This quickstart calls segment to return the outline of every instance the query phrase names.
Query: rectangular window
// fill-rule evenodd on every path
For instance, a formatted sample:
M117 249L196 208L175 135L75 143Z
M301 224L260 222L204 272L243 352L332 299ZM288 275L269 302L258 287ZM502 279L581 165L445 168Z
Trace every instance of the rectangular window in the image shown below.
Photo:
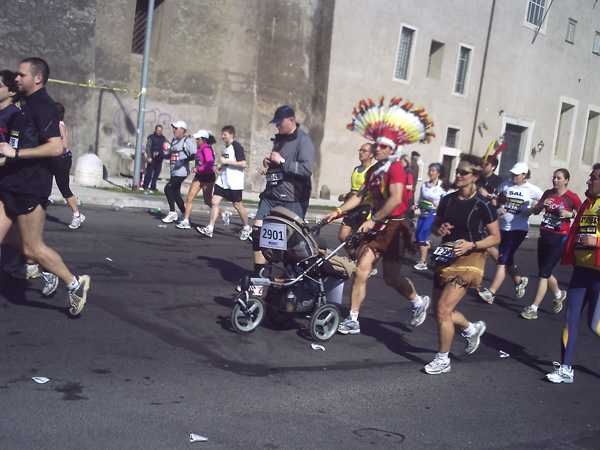
M441 71L443 59L445 44L432 40L429 55L429 60L427 73L427 77L433 79L439 80L441 76Z
M447 130L446 141L445 146L451 148L458 148L459 129L450 127L449 126Z
M467 78L471 53L471 49L465 46L461 46L459 52L457 68L455 81L454 86L454 93L464 95L466 88Z
M596 32L595 38L594 42L593 53L600 55L600 32Z
M148 17L149 0L137 0L136 4L136 8L132 38L132 43L131 52L137 54L143 54L144 50L146 30ZM156 10L165 0L155 0L154 10Z
M590 110L588 114L587 125L582 158L582 162L588 165L592 166L597 160L596 156L597 152L596 146L599 141L600 129L600 112L596 111Z
M529 0L528 8L527 13L527 19L526 17L527 22L537 27L541 25L543 18L544 11L545 5L545 0Z
M556 146L554 150L554 156L563 161L568 161L569 148L571 144L576 110L575 105L564 102L562 102L558 127Z
M574 37L577 21L573 20L574 19L569 19L568 26L567 30L566 41L570 43L574 43Z
M409 71L409 65L415 30L407 27L403 26L401 32L396 65L395 72L395 79L408 80Z

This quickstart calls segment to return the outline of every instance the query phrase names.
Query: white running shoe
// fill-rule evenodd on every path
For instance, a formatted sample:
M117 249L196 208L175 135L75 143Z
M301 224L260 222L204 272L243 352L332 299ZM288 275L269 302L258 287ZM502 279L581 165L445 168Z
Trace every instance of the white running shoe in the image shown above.
M228 227L230 224L230 218L232 214L230 211L224 211L224 212L221 216L221 218L225 227Z
M201 234L207 237L213 238L213 229L212 229L207 226L203 227L196 227L196 230Z
M87 275L83 275L79 277L79 281L80 285L75 291L70 291L67 293L69 304L70 302L71 307L68 312L72 315L78 315L82 310L86 302L87 292L89 288L90 284L90 277Z
M424 367L425 372L429 374L437 374L450 373L451 369L450 359L442 357L437 353L433 361L426 365Z
M188 219L182 219L177 225L176 223L176 228L180 229L184 229L187 230L192 228Z
M563 303L567 296L567 292L561 289L560 293L560 297L554 299L553 306L553 311L556 315L558 313L562 310L563 306Z
M11 273L14 278L21 279L27 279L38 278L40 275L39 265L35 264L21 264L19 269Z
M176 212L171 211L171 212L167 213L169 214L161 220L165 223L171 223L177 220L178 218L178 216Z
M49 272L42 272L41 274L44 280L45 285L42 291L43 296L47 297L53 294L57 288L58 284L59 284L59 280L57 276Z
M83 214L79 213L79 216L75 217L74 216L71 223L69 226L70 229L75 229L79 228L86 218Z
M519 284L515 285L515 290L516 298L520 299L524 296L525 292L525 287L527 286L528 282L528 278L526 277L521 277L521 281Z
M427 270L427 265L426 261L422 261L420 260L414 265L414 269L422 271L425 270Z
M476 332L473 335L469 336L462 332L462 336L466 338L467 342L466 353L471 354L476 351L480 343L480 339L486 329L486 323L482 321L478 321L473 323L474 327L476 328Z
M557 362L553 362L555 369L553 372L546 375L547 379L553 383L557 384L562 382L567 383L573 383L574 379L574 373L573 369L568 366L561 364Z
M479 292L479 296L486 302L490 305L494 303L495 297L494 293L489 289L485 288L483 290Z
M423 304L422 305L412 309L412 313L411 326L416 327L420 325L425 321L427 314L427 310L430 305L430 300L429 296L422 296L421 299Z
M246 230L242 228L242 229L240 232L239 239L243 241L247 240L250 236L251 230Z

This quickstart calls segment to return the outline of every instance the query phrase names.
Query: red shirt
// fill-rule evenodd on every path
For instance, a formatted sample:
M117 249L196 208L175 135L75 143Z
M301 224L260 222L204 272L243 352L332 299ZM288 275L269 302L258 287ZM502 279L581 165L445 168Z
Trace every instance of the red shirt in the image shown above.
M406 175L403 166L399 161L395 161L390 166L387 172L376 175L374 173L380 166L376 164L370 168L365 177L365 182L367 185L368 191L372 193L373 197L373 211L377 213L390 196L389 191L389 185L403 183L402 202L394 210L390 216L391 217L399 216L407 210L408 206L408 200L406 187L407 183Z
M564 235L567 235L571 226L571 222L569 218L560 219L560 213L562 210L569 211L578 211L582 205L580 198L569 189L561 196L556 195L554 189L546 190L540 200L542 203L549 198L553 200L549 206L545 206L544 216L540 225L540 229Z

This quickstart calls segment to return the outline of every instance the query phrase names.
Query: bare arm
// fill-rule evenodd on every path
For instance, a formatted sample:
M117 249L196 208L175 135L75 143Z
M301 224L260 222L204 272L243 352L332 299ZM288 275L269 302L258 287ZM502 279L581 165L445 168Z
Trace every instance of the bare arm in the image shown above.
M68 149L69 145L66 126L61 122L59 125L60 132L61 136L61 141L63 149Z
M20 149L19 152L18 157L22 159L28 159L50 157L62 155L63 149L60 137L52 137L47 139L47 142L37 147L24 149ZM16 154L16 150L6 142L0 144L0 155L4 155L11 158L14 158Z

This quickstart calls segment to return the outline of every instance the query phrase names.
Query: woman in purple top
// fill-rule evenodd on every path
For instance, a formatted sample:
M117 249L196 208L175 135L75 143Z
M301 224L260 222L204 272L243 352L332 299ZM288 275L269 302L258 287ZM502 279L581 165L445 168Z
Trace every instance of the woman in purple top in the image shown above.
M175 226L180 229L192 229L189 220L193 206L193 200L201 189L205 205L211 207L214 184L216 180L214 165L214 156L212 146L216 141L212 134L205 130L200 130L192 136L196 139L198 147L195 159L196 164L192 171L196 174L189 189L187 197L184 219ZM219 211L220 215L223 212Z

